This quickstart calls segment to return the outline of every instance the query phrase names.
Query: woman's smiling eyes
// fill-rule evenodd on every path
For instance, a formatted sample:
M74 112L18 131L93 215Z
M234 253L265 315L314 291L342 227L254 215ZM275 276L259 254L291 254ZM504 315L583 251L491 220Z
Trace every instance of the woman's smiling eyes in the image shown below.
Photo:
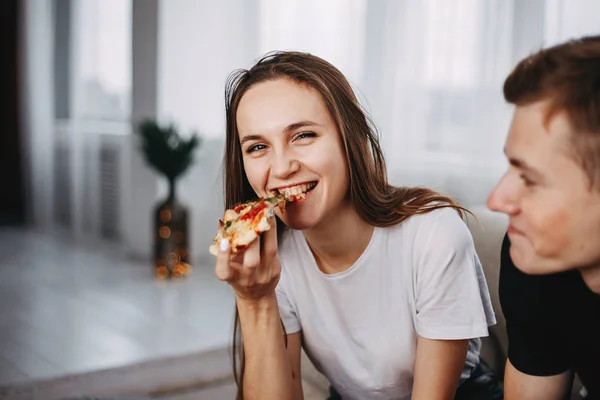
M294 141L307 138L312 138L316 137L316 133L312 132L301 132L294 137Z
M263 144L262 144L258 143L260 144L255 144L250 146L246 149L246 153L251 153L265 149L267 147Z
M318 135L315 132L308 131L304 132L300 132L293 137L292 142L304 141L310 139L314 138ZM246 153L250 154L251 153L255 153L266 149L267 145L259 142L254 144L250 146L246 149Z

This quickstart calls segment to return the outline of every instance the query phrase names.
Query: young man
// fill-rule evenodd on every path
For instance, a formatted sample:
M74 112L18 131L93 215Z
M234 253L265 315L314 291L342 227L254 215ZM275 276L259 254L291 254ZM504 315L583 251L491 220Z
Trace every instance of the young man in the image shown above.
M500 283L500 299L507 322L509 346L505 378L505 399L561 400L571 389L573 374L577 372L588 393L588 399L600 399L600 35L558 45L538 52L520 62L504 83L505 99L516 107L504 150L511 165L488 199L489 209L508 214L510 222L502 249Z

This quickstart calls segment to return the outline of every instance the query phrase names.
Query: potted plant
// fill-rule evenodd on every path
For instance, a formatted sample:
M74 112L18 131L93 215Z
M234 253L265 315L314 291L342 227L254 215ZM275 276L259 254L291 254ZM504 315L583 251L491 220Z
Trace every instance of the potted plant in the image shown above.
M141 138L141 149L146 162L155 170L164 176L168 182L169 189L167 198L159 202L154 209L154 266L156 277L163 279L170 277L185 277L191 272L190 259L188 219L189 215L187 207L178 201L176 195L177 179L181 177L194 162L194 151L201 143L201 138L194 132L189 139L180 137L174 124L160 125L155 120L147 119L140 123L137 130Z

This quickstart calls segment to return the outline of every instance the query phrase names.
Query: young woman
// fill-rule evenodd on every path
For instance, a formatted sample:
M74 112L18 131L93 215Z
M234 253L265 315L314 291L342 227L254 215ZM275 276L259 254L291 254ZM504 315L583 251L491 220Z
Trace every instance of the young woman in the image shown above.
M276 193L306 193L305 199L277 210L270 229L243 252L232 256L227 240L221 241L215 271L217 278L229 282L236 294L238 319L243 339L238 399L302 399L300 358L302 346L313 363L331 382L332 399L452 399L478 370L480 337L488 335L488 326L495 323L485 279L468 229L460 217L467 211L450 199L425 188L405 188L388 185L384 158L372 124L360 106L347 80L334 66L319 58L305 53L285 52L269 54L250 69L234 72L226 88L226 139L224 174L226 207Z

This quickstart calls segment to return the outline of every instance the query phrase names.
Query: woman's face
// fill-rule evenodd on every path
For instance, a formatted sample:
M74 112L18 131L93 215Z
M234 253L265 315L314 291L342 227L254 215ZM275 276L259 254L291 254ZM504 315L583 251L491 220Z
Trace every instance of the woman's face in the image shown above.
M257 195L266 196L279 192L288 192L293 194L306 193L305 199L286 206L283 212L278 209L278 215L289 228L300 230L316 228L342 206L347 205L348 169L340 135L319 93L314 89L283 79L255 84L243 96L238 107L236 118L243 158L244 169L250 184Z

